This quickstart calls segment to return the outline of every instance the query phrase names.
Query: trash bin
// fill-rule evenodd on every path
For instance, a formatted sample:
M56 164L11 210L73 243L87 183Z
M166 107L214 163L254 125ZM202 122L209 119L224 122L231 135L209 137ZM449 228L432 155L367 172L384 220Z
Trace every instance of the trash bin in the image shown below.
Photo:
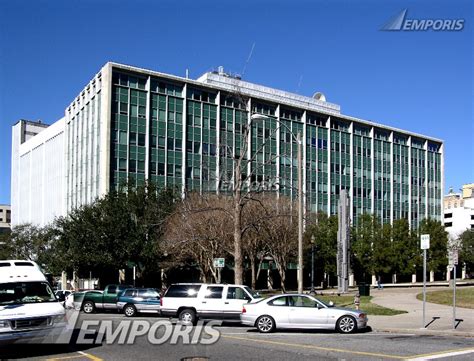
M358 287L360 296L370 296L370 285L365 283L360 283Z

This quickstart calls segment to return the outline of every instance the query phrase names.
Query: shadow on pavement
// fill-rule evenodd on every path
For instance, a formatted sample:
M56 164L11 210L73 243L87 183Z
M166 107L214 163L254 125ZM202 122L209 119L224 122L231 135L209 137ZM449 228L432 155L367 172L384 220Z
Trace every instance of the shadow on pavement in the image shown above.
M32 357L37 357L48 356L72 353L72 352L83 351L93 348L101 347L103 344L76 344L77 336L80 330L76 328L73 333L71 341L69 344L53 343L37 343L24 341L10 344L4 344L0 345L0 360L13 359L18 359ZM97 337L95 333L94 337Z
M302 333L315 334L331 334L352 335L350 334L342 334L336 331L337 330L315 329L298 329L294 328L296 329L278 329L273 333L282 334ZM358 330L354 333L351 334L356 334L369 333L373 331L371 327L369 326L364 329ZM259 332L256 328L253 328L246 331L249 333L259 333Z

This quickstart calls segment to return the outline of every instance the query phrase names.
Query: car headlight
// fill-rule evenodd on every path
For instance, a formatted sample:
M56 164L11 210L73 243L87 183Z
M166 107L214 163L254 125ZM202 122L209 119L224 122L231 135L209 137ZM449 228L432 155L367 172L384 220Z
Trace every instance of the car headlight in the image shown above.
M0 328L8 328L10 327L9 322L10 321L4 320L0 320Z
M57 315L52 317L51 318L51 323L54 324L66 322L66 320L65 315Z

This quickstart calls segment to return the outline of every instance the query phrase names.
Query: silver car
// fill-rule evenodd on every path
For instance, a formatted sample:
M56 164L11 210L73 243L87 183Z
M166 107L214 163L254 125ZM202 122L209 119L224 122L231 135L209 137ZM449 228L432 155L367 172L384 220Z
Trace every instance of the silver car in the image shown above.
M268 333L273 331L277 328L318 329L334 329L342 333L350 333L366 327L368 319L366 314L362 311L334 307L323 302L309 295L301 294L284 294L275 296L253 303L245 304L241 314L241 321L243 324L255 327L262 333Z

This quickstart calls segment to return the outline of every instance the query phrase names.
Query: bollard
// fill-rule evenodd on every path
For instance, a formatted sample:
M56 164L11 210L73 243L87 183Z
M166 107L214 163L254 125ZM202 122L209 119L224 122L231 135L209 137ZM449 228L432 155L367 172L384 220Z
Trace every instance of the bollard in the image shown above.
M358 310L360 309L360 295L358 292L354 297L354 303L357 311Z

